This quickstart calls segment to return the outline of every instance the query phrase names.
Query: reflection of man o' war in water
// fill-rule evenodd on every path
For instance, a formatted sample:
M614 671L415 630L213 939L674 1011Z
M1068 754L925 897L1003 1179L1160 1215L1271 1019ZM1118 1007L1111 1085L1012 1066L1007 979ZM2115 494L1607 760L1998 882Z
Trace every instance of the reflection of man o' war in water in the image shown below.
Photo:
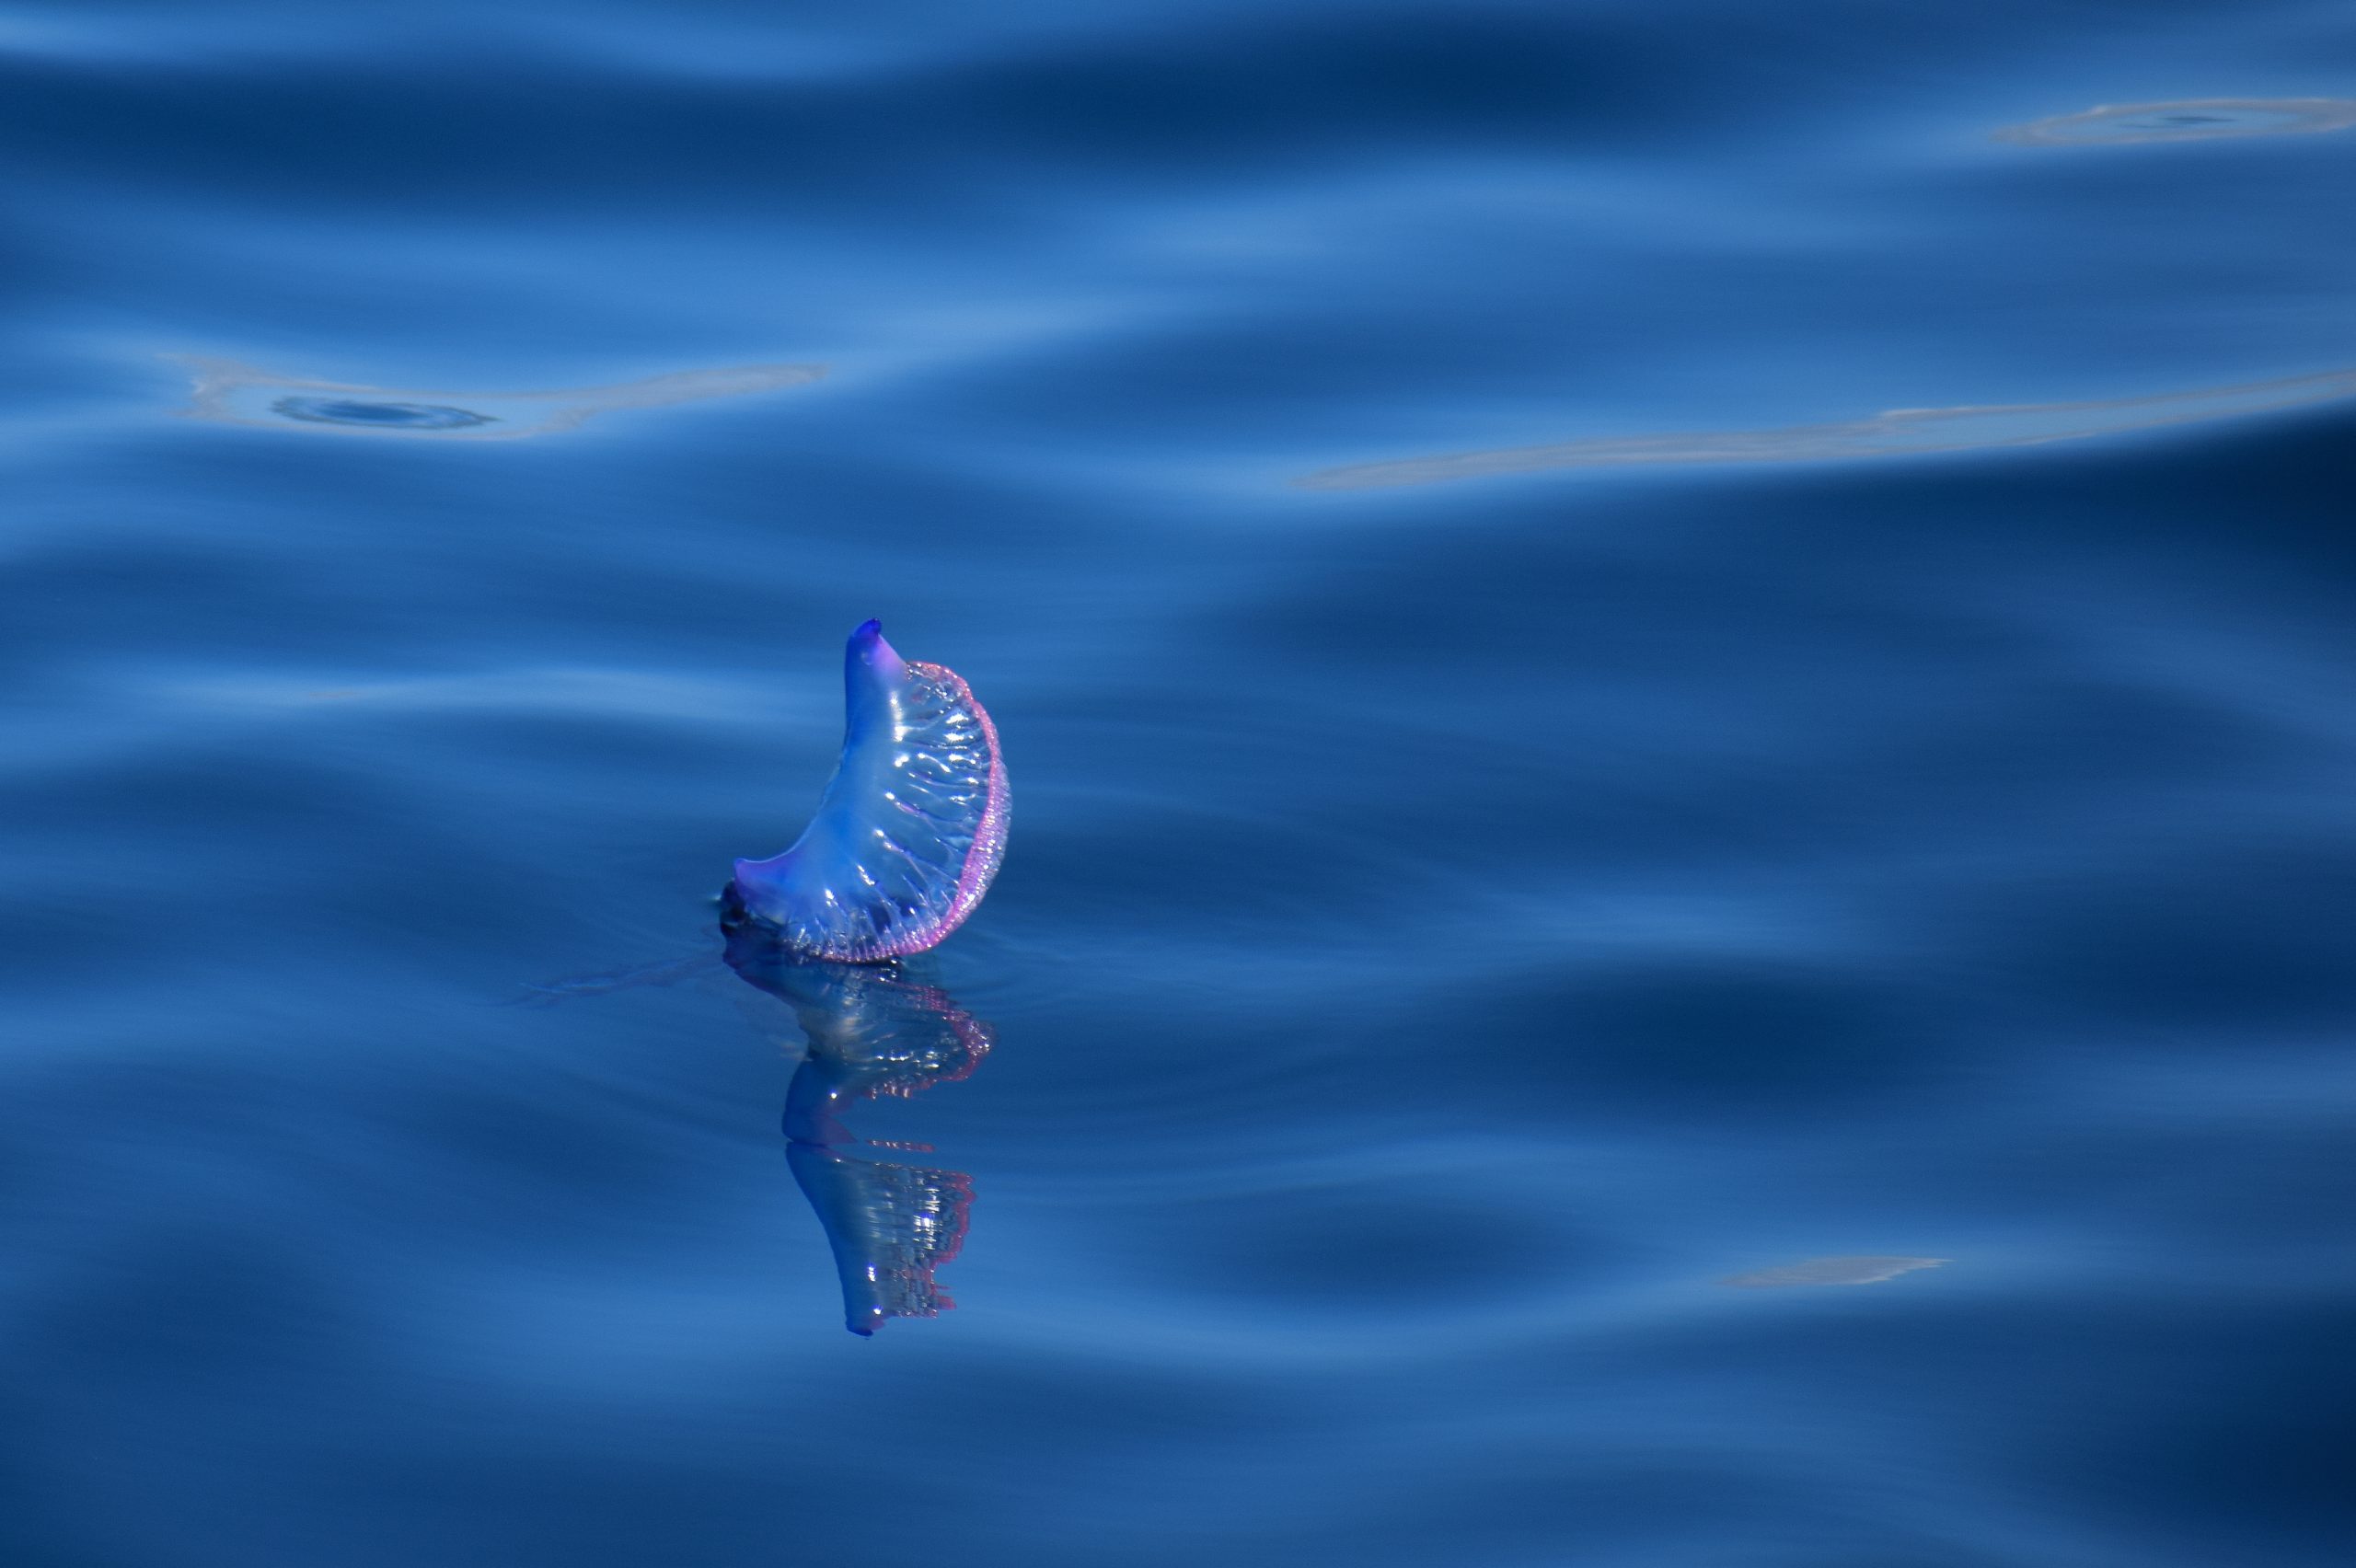
M974 1192L964 1172L868 1159L849 1151L857 1142L840 1120L844 1108L860 1099L907 1095L969 1075L993 1043L988 1027L964 1011L944 993L909 979L895 966L805 961L784 949L773 930L745 916L732 899L725 920L727 963L748 983L788 1002L809 1043L791 1082L783 1121L791 1169L827 1235L843 1292L847 1327L866 1336L892 1316L932 1316L954 1305L935 1281L935 1270L954 1258L964 1240Z
M2356 395L2356 370L2339 370L2263 382L2116 399L1892 410L1854 421L1761 430L1585 439L1537 445L1473 451L1328 468L1294 481L1302 488L1335 490L1403 486L1556 469L1647 465L1759 463L1866 458L2030 445L2304 407Z
M282 376L227 360L187 359L196 379L186 416L238 424L369 435L472 440L510 440L569 430L599 413L768 391L814 381L826 373L822 364L777 364L678 373L623 384L560 390L509 393L399 390Z
M2356 125L2356 99L2319 98L2216 98L2108 106L2003 129L1994 133L1999 140L2031 145L2075 145L2188 141L2330 132Z

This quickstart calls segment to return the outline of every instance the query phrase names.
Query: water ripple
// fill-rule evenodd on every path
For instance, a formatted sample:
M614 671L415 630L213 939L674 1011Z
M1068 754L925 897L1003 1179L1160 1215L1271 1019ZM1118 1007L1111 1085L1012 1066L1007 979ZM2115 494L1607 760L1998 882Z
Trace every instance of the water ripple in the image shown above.
M2265 381L2141 397L2049 403L1895 409L1857 421L1759 430L1578 439L1553 444L1480 450L1325 468L1294 480L1301 488L1329 490L1386 488L1556 469L1634 466L1819 461L1920 455L2032 445L2282 410L2329 402L2356 394L2356 368Z
M1999 140L2028 145L2078 145L2190 141L2331 132L2356 125L2356 98L2217 98L2102 107L2005 128L1994 133Z
M284 376L228 360L183 358L195 375L191 402L184 416L234 424L377 436L505 441L572 430L600 413L759 393L814 382L825 375L825 365L773 364L676 373L620 384L548 391L476 392L403 390Z
M1952 1260L1937 1258L1890 1256L1841 1256L1812 1259L1795 1263L1755 1271L1728 1277L1720 1283L1734 1287L1761 1288L1872 1284L1884 1282L1911 1272L1941 1266Z

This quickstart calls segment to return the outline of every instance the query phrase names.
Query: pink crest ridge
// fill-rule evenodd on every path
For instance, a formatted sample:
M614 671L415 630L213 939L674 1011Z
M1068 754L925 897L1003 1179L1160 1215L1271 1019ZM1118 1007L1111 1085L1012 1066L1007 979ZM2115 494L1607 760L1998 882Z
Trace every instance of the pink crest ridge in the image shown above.
M1011 790L995 722L963 678L942 665L910 660L908 668L945 686L976 717L986 739L989 759L985 805L950 905L938 920L911 931L896 941L879 945L873 956L883 958L906 956L935 947L961 925L979 904L1003 859L1011 812Z

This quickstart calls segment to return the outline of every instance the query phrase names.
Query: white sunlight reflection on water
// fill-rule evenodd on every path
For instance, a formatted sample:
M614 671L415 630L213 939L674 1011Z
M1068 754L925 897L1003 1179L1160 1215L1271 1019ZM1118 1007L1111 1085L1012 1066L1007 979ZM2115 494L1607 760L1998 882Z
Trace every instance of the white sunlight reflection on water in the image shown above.
M1856 421L1760 430L1595 438L1345 466L1321 470L1292 481L1299 488L1327 490L1385 488L1558 469L1649 465L1791 462L1906 455L2038 444L2304 407L2356 395L2356 368L2274 380L2135 398L2050 403L1897 409Z
M243 425L375 436L471 440L510 440L571 430L600 413L770 391L816 381L826 373L824 364L777 364L675 373L622 384L570 389L508 393L395 389L283 376L232 361L183 357L195 378L187 417Z

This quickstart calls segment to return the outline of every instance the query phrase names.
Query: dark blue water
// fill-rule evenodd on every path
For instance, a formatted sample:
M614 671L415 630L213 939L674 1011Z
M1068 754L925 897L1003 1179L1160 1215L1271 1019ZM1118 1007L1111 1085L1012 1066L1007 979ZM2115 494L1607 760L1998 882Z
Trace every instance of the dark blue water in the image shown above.
M408 4L84 0L0 12L0 1561L28 1568L1373 1565L1377 1568L2323 1568L2349 1561L2356 1309L2356 26L2316 0L1171 5ZM839 743L841 639L867 617L973 682L1004 734L1016 805L1004 875L968 927L901 974L748 981L722 962L715 893L796 833ZM881 1332L847 1334L843 1281L875 1267ZM804 1035L871 1053L809 1070Z

